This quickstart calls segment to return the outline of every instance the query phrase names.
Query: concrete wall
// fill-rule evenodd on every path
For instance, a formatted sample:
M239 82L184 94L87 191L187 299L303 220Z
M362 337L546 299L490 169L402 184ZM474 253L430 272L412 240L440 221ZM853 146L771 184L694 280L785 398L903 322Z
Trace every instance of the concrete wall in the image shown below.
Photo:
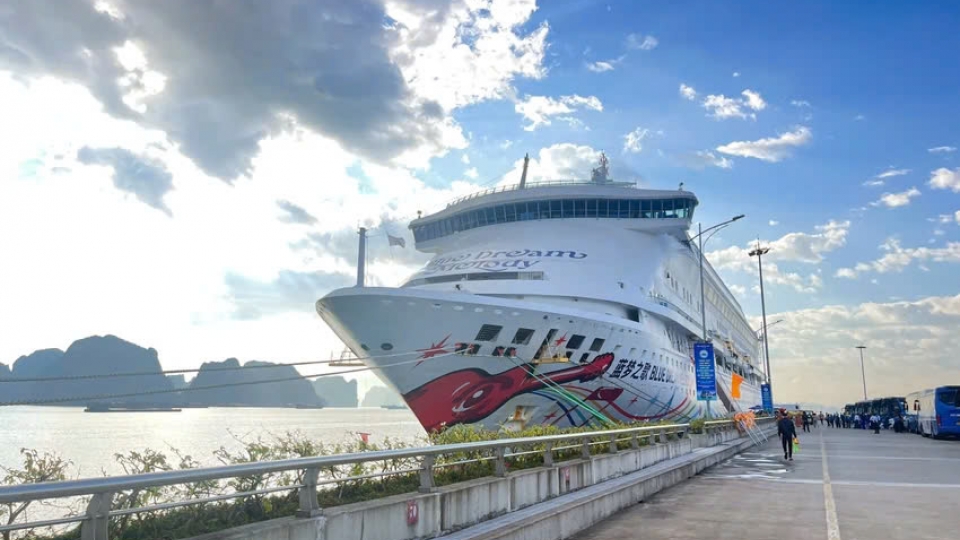
M643 500L664 488L682 481L752 445L750 438L743 438L733 429L716 429L709 433L627 450L558 463L553 466L512 472L503 477L489 477L441 487L430 493L410 493L364 502L323 509L322 515L311 518L283 518L196 537L191 540L416 540L448 534L461 538L562 539L625 507ZM419 518L411 525L407 518L412 506Z

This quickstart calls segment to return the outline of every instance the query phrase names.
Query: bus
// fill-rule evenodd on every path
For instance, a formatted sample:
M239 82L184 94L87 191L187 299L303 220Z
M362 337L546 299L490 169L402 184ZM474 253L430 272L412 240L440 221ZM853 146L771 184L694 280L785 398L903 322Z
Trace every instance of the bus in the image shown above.
M907 396L907 403L910 410L908 416L908 427L923 436L937 438L950 435L956 436L960 434L960 386L944 386L936 388L913 393Z

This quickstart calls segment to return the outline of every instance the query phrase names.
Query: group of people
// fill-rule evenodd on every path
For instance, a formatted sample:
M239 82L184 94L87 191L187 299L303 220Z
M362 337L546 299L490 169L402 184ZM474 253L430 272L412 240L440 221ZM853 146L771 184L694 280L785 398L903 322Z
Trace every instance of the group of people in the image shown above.
M885 419L876 414L868 415L853 414L853 415L837 413L826 415L826 421L830 427L839 428L873 429L875 434L879 434L881 428L891 429L898 433L902 433L906 431L906 425L903 416L892 417Z

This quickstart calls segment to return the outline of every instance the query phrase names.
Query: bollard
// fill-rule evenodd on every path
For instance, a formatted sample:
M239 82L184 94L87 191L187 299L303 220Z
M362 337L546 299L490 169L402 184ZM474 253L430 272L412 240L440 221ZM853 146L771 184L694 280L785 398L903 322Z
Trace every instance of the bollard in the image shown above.
M421 493L429 493L435 490L434 472L433 469L435 462L435 456L431 455L425 455L423 458L420 474L420 486L418 490Z
M88 504L86 511L87 519L81 524L81 540L108 540L109 520L109 513L112 507L113 493L108 492L94 494Z
M304 478L303 485L299 490L299 508L296 513L296 517L301 518L310 518L321 514L322 510L319 505L318 500L317 486L319 478L320 468L307 468L304 473Z
M546 467L551 467L554 465L553 446L553 442L547 442L545 448L543 458L543 465Z

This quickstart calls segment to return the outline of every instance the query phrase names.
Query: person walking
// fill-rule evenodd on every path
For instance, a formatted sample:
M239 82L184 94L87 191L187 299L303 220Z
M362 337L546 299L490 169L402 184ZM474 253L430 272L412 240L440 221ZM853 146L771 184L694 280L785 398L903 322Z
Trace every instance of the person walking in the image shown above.
M824 423L825 419L825 416L821 410L819 417L820 427L822 427Z
M784 455L784 459L792 461L793 447L793 442L797 435L795 424L785 412L783 412L781 418L778 422L778 434L781 439Z
M881 418L875 414L870 417L870 422L871 426L874 430L874 434L879 434L881 425Z
M802 422L803 431L806 432L810 432L811 416L811 414L807 413L803 413Z

